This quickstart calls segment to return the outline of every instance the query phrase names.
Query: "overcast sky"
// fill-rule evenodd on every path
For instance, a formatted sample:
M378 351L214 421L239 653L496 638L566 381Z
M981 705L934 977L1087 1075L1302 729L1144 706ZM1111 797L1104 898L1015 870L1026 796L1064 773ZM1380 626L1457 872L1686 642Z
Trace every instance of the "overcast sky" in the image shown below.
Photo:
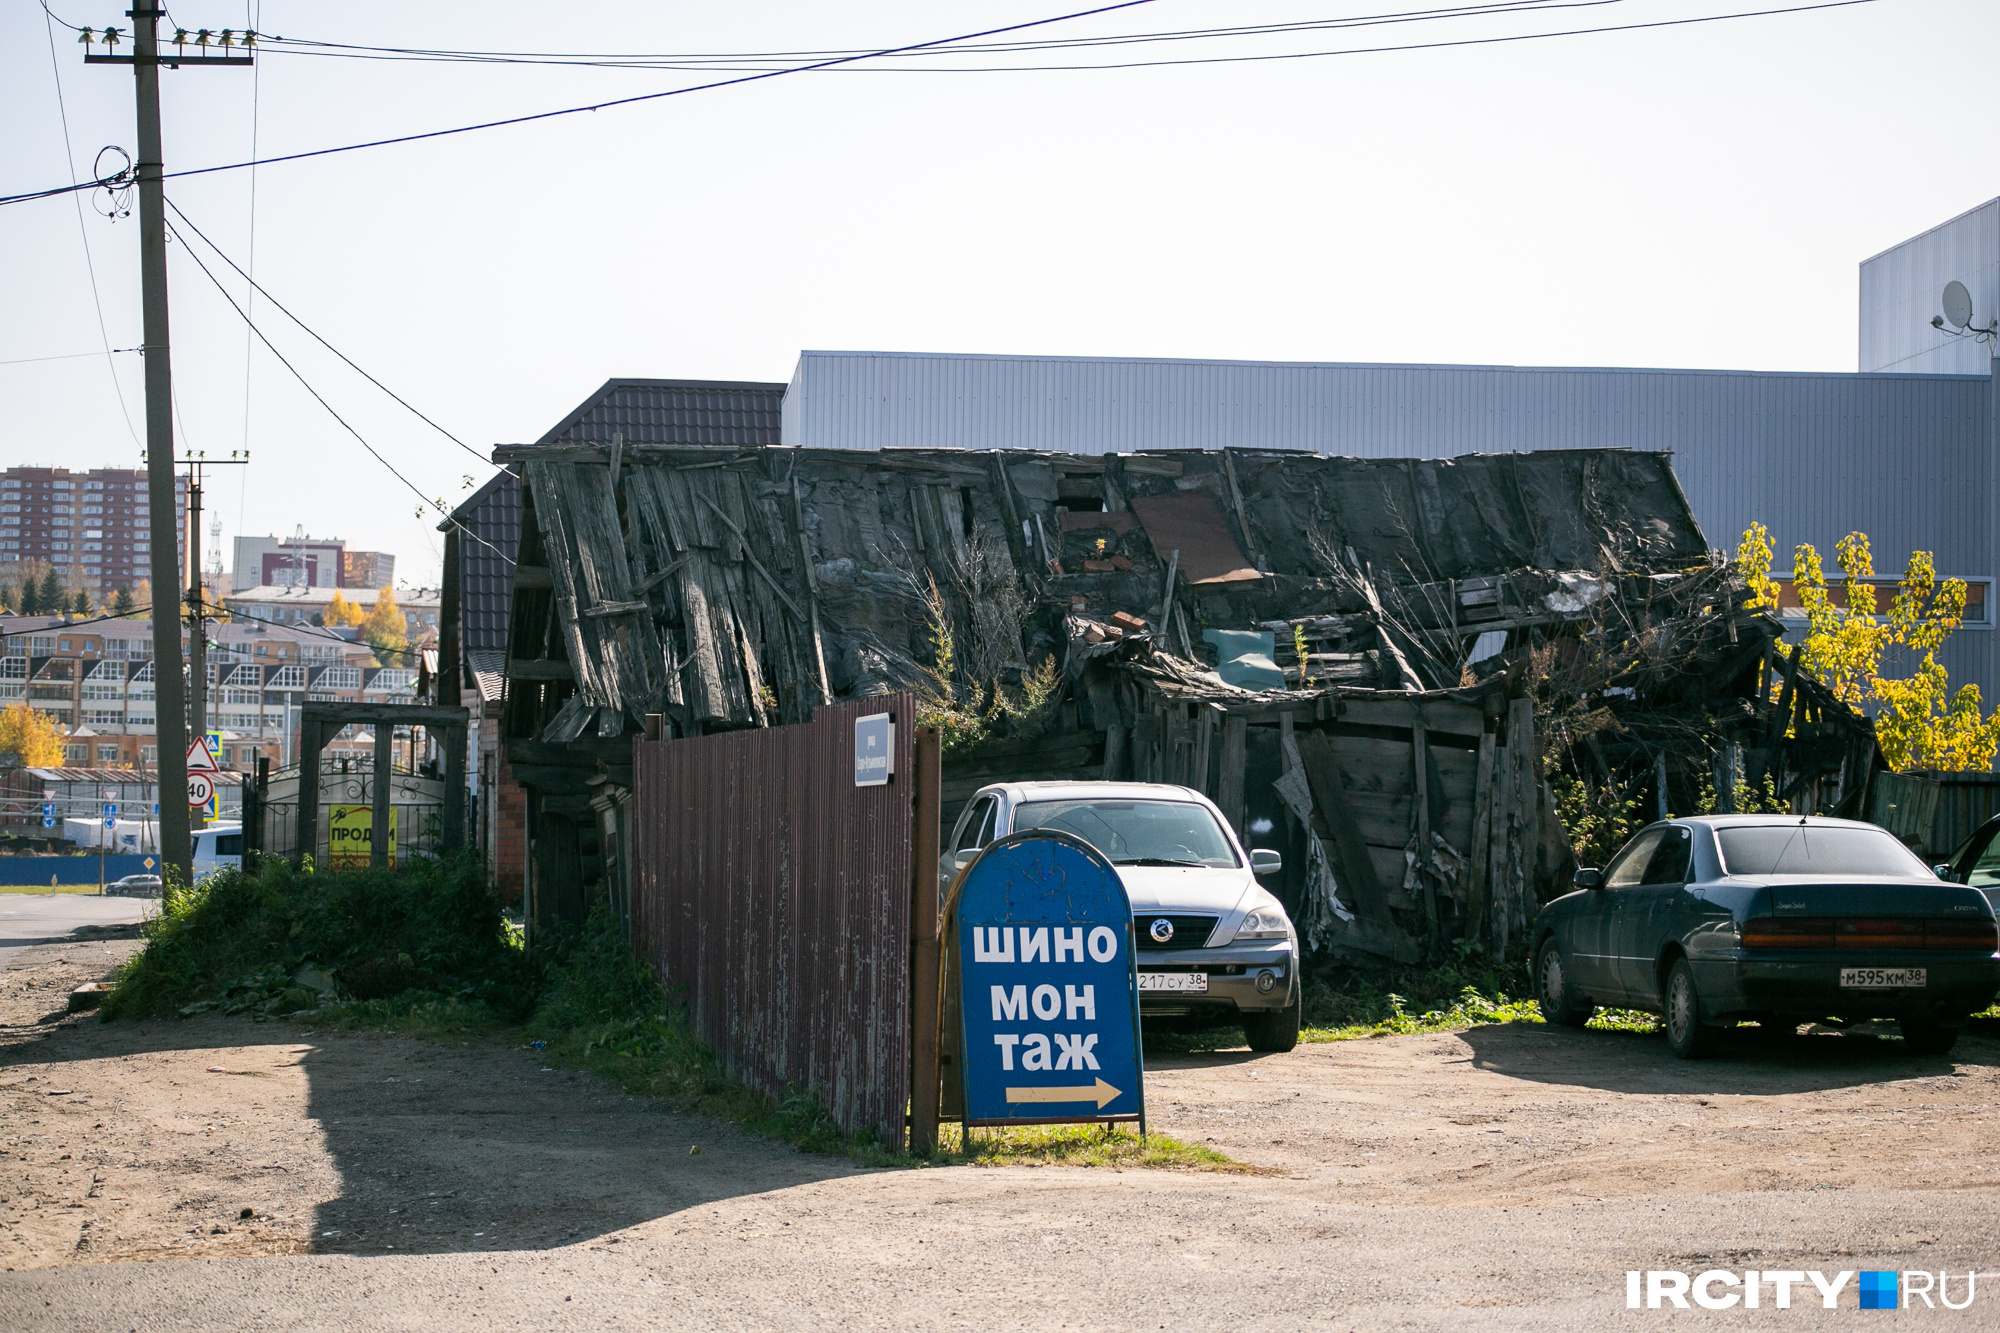
M1540 41L1299 60L1090 72L809 74L471 135L266 167L255 173L255 276L332 343L474 448L535 439L610 376L788 380L800 348L1317 360L1854 370L1858 261L2000 192L1978 58L2000 44L2000 10L1981 0L1883 0L1817 12ZM177 247L171 255L175 377L187 448L252 449L255 462L213 486L225 534L307 531L397 553L403 581L434 583L442 549L432 514L291 380ZM258 68L162 71L169 171L275 155L694 84L694 73L322 59L268 50ZM259 31L328 42L510 51L732 52L884 47L1063 13L1056 3L410 4L263 4ZM137 225L62 198L0 207L0 362L100 351L85 239L112 348L139 343ZM137 466L142 377L137 355L115 355L123 409L101 356L0 365L0 465ZM1540 15L1483 16L1314 34L1072 52L1062 60L1153 59L1326 50L1652 21L1775 6L1696 0L1613 0ZM452 501L491 469L380 396L260 301L257 321L338 411L426 495ZM68 182L49 38L36 0L0 1L0 195ZM54 30L74 171L87 178L102 145L135 146L130 71L82 64L74 31ZM1378 14L1389 4L1161 1L1039 31L1068 37ZM251 263L252 173L236 170L169 183L169 197L238 263ZM244 5L181 0L173 18L186 27L246 26ZM123 4L49 0L62 21L130 27Z

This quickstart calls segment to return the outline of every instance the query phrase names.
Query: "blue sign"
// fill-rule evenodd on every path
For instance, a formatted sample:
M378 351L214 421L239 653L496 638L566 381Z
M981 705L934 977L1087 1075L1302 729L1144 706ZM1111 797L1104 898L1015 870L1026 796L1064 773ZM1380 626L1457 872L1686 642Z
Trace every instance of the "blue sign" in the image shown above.
M858 787L887 785L893 780L894 714L884 713L855 718L855 758L854 785Z
M116 803L106 802L103 807L103 822L106 829L116 828L118 807Z
M961 982L965 1122L968 1126L1138 1120L1144 1133L1143 1073L1131 907L1119 873L1098 851L1077 837L1050 830L1034 830L1002 838L985 848L959 879L955 911Z
M56 805L52 802L45 802L42 806L42 827L47 828L53 828L56 823Z

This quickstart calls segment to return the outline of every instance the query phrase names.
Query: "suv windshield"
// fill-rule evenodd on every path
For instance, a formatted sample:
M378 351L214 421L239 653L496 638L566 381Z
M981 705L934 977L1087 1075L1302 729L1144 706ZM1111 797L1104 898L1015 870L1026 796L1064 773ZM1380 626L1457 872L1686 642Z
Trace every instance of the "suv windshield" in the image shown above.
M1014 811L1013 831L1045 827L1071 833L1090 843L1116 864L1236 867L1239 863L1225 835L1208 809L1192 802L1091 799L1024 803Z
M1716 835L1727 874L1743 876L1774 875L1889 876L1908 877L1930 874L1922 862L1886 830L1794 824L1717 828Z

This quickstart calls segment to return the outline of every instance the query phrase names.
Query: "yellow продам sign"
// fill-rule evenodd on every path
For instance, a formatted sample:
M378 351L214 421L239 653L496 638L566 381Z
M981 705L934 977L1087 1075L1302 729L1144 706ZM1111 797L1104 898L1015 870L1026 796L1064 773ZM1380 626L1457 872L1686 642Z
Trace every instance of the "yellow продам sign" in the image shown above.
M328 862L330 868L365 868L371 864L373 821L373 808L368 805L332 805L328 832ZM387 859L389 868L396 866L397 839L397 809L392 805L388 813Z

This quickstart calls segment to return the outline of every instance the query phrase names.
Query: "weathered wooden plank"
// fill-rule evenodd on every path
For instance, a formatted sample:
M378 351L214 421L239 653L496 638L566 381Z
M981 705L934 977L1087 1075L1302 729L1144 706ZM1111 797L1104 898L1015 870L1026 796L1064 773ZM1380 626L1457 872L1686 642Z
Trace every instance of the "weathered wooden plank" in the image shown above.
M1446 698L1430 698L1418 701L1343 698L1341 702L1340 722L1357 725L1371 725L1407 729L1416 721L1419 705L1434 745L1443 743L1446 737L1462 738L1474 747L1484 731L1484 718L1478 707Z
M1435 854L1431 841L1429 750L1427 731L1420 712L1411 729L1411 752L1413 787L1413 840L1416 851L1416 866L1426 921L1434 934L1440 921L1436 891Z
M1224 722L1217 789L1217 803L1240 839L1247 840L1245 797L1245 770L1247 759L1247 721L1240 717L1230 717Z
M1510 932L1525 930L1533 908L1532 875L1536 847L1540 839L1539 796L1541 785L1532 700L1524 698L1509 701L1508 738L1514 766L1511 794L1516 808L1510 821L1514 834L1510 862Z
M1211 757L1219 710L1202 707L1198 711L1188 785L1205 795L1213 795L1210 779Z
M1512 902L1512 878L1509 872L1509 859L1513 765L1508 747L1496 747L1490 801L1491 809L1488 878L1491 896L1489 928L1494 958L1506 958L1511 936Z
M1474 783L1474 814L1468 849L1467 920L1464 937L1468 941L1483 940L1492 898L1489 881L1491 826L1493 809L1491 788L1495 762L1495 741L1491 732L1482 735L1476 763Z
M1338 866L1337 877L1340 883L1353 889L1356 914L1379 920L1386 919L1385 885L1374 864L1348 805L1342 773L1332 742L1322 733L1310 730L1297 733L1297 745L1316 808L1327 825ZM1399 870L1391 883L1401 883Z

